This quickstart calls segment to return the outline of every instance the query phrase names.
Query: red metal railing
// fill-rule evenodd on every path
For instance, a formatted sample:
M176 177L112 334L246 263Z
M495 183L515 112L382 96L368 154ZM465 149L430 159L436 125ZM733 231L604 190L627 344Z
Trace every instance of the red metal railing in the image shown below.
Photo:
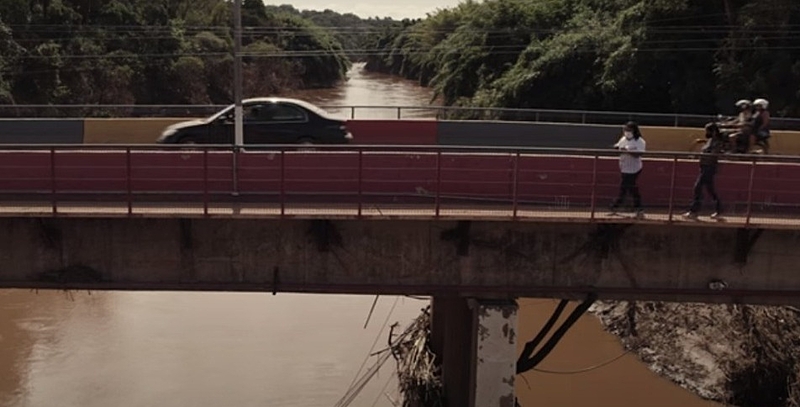
M202 217L228 213L220 209L240 204L269 215L298 216L297 210L337 210L336 214L356 217L411 213L434 217L449 216L506 217L517 220L534 217L566 218L589 222L608 219L603 209L617 195L619 176L616 151L596 150L427 146L316 146L314 151L299 150L297 146L255 146L239 152L228 146L208 146L204 147L76 145L42 147L9 145L0 148L0 194L8 214L25 205L47 204L47 212L56 217L80 204L88 209L120 205L128 215L147 216L140 213L144 206L195 208ZM792 225L800 221L800 157L772 156L728 156L722 160L716 186L729 216L746 225L759 224ZM696 153L647 153L639 184L647 211L655 218L669 222L688 209L698 168Z

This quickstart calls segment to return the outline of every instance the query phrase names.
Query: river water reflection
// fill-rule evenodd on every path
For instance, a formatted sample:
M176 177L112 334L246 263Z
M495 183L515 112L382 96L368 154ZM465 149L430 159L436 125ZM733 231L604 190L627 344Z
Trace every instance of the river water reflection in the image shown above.
M370 350L383 348L386 342L385 321L407 324L427 302L403 297L381 297L367 328L363 328L374 297L362 296L215 293L41 292L0 290L0 407L97 407L182 406L205 407L234 406L333 407L355 377ZM712 406L649 371L630 354L608 366L586 373L566 375L534 372L526 375L529 385L520 379L518 389L523 406ZM406 80L362 73L357 65L346 84L331 90L300 92L292 95L323 105L426 105L431 92ZM541 368L556 371L579 370L617 356L622 350L616 338L603 332L599 322L590 316L582 318ZM390 360L351 407L392 406L391 398L398 398ZM549 300L521 300L520 338L530 338L547 317L555 302ZM358 117L391 118L397 113L392 109L359 112Z

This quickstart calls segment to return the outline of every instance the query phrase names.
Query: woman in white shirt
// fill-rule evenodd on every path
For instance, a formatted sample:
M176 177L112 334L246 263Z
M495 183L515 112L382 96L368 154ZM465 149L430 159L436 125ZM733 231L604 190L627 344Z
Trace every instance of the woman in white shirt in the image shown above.
M621 151L619 162L621 174L620 192L618 197L615 202L611 205L611 210L614 211L623 203L628 193L632 196L637 217L644 217L640 194L637 184L637 180L643 166L641 156L646 148L646 143L641 134L638 124L634 122L627 122L623 128L623 135L613 147Z

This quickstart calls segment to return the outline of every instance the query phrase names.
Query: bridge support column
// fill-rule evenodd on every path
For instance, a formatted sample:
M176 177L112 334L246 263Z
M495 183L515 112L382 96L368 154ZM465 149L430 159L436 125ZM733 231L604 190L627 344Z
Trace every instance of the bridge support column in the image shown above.
M431 333L431 345L440 362L445 395L449 406L492 407L515 407L514 381L516 373L517 350L516 345L517 306L514 300L487 300L460 298L448 298L434 297Z

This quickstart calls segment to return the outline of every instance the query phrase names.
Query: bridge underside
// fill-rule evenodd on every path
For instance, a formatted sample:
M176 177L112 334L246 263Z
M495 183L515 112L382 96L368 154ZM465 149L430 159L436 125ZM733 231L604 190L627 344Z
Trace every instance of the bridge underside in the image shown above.
M582 298L591 291L606 299L797 304L800 297L799 251L800 231L717 228L631 224L594 224L485 221L301 220L82 218L0 218L0 255L3 261L0 287L111 290L187 290L440 295L456 295L489 298L540 297Z

